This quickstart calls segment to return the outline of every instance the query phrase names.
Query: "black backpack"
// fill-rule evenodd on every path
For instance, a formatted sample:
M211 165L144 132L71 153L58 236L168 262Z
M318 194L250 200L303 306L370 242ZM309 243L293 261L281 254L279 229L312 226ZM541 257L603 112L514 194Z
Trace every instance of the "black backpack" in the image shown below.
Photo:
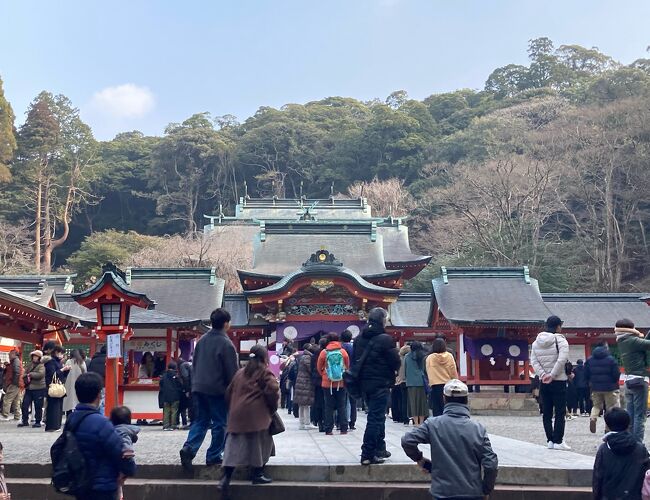
M67 421L61 434L52 446L50 452L52 463L52 484L57 492L67 495L76 496L90 492L92 487L92 474L88 471L86 460L78 445L75 433L78 429L80 425L87 416L97 412L90 411L83 414L73 428L69 425L69 421Z

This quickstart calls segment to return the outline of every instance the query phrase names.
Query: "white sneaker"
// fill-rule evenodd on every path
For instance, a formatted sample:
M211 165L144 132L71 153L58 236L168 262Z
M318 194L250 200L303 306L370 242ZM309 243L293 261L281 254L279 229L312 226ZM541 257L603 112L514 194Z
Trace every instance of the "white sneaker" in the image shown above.
M5 416L0 417L0 421L9 421L13 419L8 416L4 417Z
M305 425L300 425L299 428L299 430L307 430L307 426Z
M562 443L558 444L554 444L554 445L553 449L558 450L564 451L568 451L572 449L572 448L563 441Z
M550 449L554 449L554 445L553 441L551 441L549 440L547 444L549 450Z

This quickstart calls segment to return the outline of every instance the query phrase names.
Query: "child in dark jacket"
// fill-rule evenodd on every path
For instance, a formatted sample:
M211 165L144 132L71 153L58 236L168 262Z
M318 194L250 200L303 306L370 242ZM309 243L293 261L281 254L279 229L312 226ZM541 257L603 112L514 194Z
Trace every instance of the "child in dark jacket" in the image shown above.
M599 448L596 456L593 473L593 500L623 499L632 500L641 500L641 491L646 471L650 466L650 457L644 444L638 442L634 436L628 431L631 420L627 411L614 407L605 414L605 422L611 431L602 438L604 442Z
M134 445L137 441L140 428L131 424L132 418L131 411L127 406L114 407L109 418L114 426L116 431L122 440L122 458L127 459L134 460L135 454ZM123 500L123 487L125 478L121 476L117 499Z
M183 393L183 387L177 372L177 365L174 361L170 361L167 369L160 379L159 388L159 403L163 409L163 431L173 431L176 427L177 417L180 403Z

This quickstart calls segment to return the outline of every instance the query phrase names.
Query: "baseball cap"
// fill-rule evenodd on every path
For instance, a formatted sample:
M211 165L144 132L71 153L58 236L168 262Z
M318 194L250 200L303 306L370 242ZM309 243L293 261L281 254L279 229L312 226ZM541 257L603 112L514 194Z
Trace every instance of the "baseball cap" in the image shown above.
M31 352L30 357L32 356L36 356L40 358L39 359L43 357L43 355L42 351L39 350L35 350Z
M461 381L457 379L453 379L445 384L443 391L444 395L448 397L464 397L468 396L468 386Z

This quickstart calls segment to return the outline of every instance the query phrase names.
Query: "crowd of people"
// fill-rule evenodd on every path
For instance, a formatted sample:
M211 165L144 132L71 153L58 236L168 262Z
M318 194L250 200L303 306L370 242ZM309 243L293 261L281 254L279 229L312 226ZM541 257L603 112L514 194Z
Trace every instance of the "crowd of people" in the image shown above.
M231 315L223 308L211 313L211 330L200 338L195 347L192 362L170 360L160 372L159 402L163 412L163 430L173 430L190 421L188 436L179 453L182 466L189 471L209 429L211 436L205 464L223 466L223 477L218 486L223 498L228 498L232 477L237 467L250 468L252 484L264 485L273 482L264 469L275 450L274 436L285 430L277 411L282 408L299 419L299 430L344 435L356 429L358 407L368 413L359 460L363 466L382 464L391 455L386 446L385 429L387 414L396 422L415 426L401 439L404 452L432 477L431 492L434 498L482 498L494 489L499 464L484 427L469 417L469 388L458 379L457 363L441 335L428 346L415 341L398 349L392 337L386 333L387 311L378 307L369 312L367 324L355 340L351 332L330 333L303 345L300 353L289 345L283 355L279 378L270 370L268 349L258 344L251 349L245 366L240 369L239 356L227 334ZM569 345L562 332L562 319L552 315L531 347L531 363L536 376L531 389L539 401L548 449L571 450L564 438L566 418L589 416L589 429L595 434L598 420L604 415L605 433L594 464L593 481L594 498L640 498L650 457L643 441L647 406L650 341L627 318L617 321L615 331L621 368L604 340L595 347L586 362L579 359L574 367L569 361ZM24 368L16 351L12 351L2 373L3 395L0 419L16 419L21 426L41 427L45 405L45 431L58 431L66 414L65 429L72 432L88 467L88 487L76 495L77 499L120 499L123 481L135 473L135 445L141 427L133 425L131 411L125 407L112 408L109 419L103 417L105 348L86 361L84 353L74 350L66 361L62 346L49 342L30 354L30 362ZM56 487L57 465L65 455L65 432L54 443L52 454ZM424 459L418 445L430 444L433 460ZM0 473L0 499L10 498L3 479ZM151 363L143 357L143 366L148 370ZM628 410L620 408L623 397Z

